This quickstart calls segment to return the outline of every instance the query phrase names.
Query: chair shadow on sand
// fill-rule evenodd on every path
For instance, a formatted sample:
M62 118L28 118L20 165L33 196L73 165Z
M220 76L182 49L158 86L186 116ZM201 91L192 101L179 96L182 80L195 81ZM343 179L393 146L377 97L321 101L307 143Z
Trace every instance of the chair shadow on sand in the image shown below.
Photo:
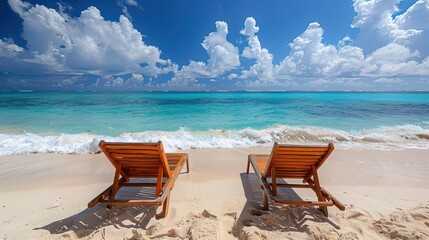
M276 231L289 232L291 231L304 233L308 231L309 222L327 223L336 229L341 229L336 224L329 220L321 211L314 207L302 206L304 207L269 205L269 211L263 210L263 192L258 183L257 176L253 173L241 173L240 175L245 194L247 201L238 219L236 219L234 235L239 238L246 227L254 226L262 230L271 231ZM298 200L302 200L294 190L290 188L283 188L277 193Z
M88 208L74 215L61 220L56 221L44 226L33 229L37 230L43 229L48 231L52 234L68 235L70 231L74 232L78 238L92 236L98 233L100 228L101 229L108 226L113 226L116 228L133 228L146 229L149 222L152 218L158 218L159 216L157 212L158 207L152 206L112 206L110 210L105 205L99 204L92 208ZM141 195L148 196L154 190L150 188L128 189L130 188L118 191L117 199L131 195L137 196Z

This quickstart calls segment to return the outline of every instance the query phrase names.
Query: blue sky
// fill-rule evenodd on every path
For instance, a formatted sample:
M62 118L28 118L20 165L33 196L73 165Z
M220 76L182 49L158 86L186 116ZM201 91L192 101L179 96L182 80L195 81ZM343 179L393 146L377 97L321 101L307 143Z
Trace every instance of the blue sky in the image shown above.
M33 89L42 90L278 90L429 90L429 0L409 1L401 0L263 1L150 1L129 0L107 1L31 1L10 0L0 2L0 90Z

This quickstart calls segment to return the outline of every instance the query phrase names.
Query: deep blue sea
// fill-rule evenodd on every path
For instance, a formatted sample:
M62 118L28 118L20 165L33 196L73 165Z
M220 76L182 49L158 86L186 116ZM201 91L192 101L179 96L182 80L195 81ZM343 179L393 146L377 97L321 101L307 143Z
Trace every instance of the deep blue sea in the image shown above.
M42 152L80 153L97 151L98 140L104 139L114 141L153 141L162 140L169 150L198 148L269 146L275 141L286 143L318 143L333 142L340 147L395 149L400 148L429 148L429 93L321 92L198 92L194 93L158 92L20 92L1 92L0 97L0 155Z

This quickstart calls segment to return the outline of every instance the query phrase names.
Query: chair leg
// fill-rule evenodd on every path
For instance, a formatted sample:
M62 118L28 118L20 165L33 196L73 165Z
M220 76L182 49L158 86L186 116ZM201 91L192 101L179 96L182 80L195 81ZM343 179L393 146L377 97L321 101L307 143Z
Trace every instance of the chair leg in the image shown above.
M250 161L250 156L248 157L247 168L246 173L248 174L249 173L250 163L251 159Z
M321 191L321 189L320 185L316 168L313 165L313 176L315 191L319 201L324 201L326 200ZM319 208L323 213L326 216L328 216L328 210L326 206L320 206L320 208Z
M161 164L158 168L158 171L157 180L155 194L158 197L159 196L162 190L162 184L163 172L163 168Z
M276 171L275 166L272 166L271 169L271 176L272 182L271 186L272 188L272 192L273 196L276 196L277 194L277 190L276 175Z
M190 171L189 164L189 160L187 157L186 159L187 173L191 172Z
M264 190L263 192L263 196L264 200L263 209L264 210L268 211L269 209L268 197L266 193L265 192Z
M114 200L116 194L119 188L119 179L121 168L121 164L118 164L116 167L114 178L112 189L110 193L109 199L112 200Z
M161 218L165 218L168 214L169 207L170 195L171 194L169 194L163 204L163 209L160 215Z
M327 217L328 217L328 210L326 206L322 206L318 208L320 209L319 210Z

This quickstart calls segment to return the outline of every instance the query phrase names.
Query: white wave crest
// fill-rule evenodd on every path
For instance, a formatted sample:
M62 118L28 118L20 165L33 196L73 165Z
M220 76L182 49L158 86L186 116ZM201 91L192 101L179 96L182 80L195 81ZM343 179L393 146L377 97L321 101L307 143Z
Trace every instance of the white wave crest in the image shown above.
M192 131L182 128L176 131L149 131L133 133L124 133L116 137L99 135L85 133L77 134L41 135L31 133L17 134L0 134L0 155L9 155L33 153L93 153L99 151L98 144L100 140L128 142L154 142L162 140L167 151L204 148L221 148L263 146L271 146L273 142L296 144L324 144L331 141L339 148L376 149L390 149L413 148L429 149L429 128L415 125L404 125L347 132L333 129L310 126L296 126L280 125L269 128L260 130L249 128L238 130L222 130Z

